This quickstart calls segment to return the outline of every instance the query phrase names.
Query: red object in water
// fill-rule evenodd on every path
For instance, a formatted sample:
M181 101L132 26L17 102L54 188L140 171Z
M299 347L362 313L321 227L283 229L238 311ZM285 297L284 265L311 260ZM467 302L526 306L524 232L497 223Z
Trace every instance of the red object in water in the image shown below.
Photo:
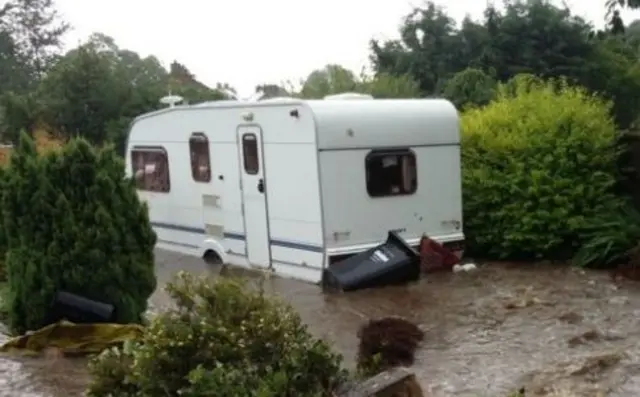
M454 265L458 264L460 260L453 252L446 248L441 244L425 235L423 235L420 242L419 249L421 265L422 271L428 273L450 270L452 269Z

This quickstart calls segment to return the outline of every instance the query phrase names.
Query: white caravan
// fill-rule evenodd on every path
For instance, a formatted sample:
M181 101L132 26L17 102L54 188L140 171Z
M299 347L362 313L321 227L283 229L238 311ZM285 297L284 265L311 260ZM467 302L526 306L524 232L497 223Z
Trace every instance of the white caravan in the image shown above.
M417 245L423 233L443 243L463 243L459 119L455 107L444 99L382 100L344 96L308 101L284 98L253 102L229 101L177 106L142 115L133 121L128 138L126 158L128 174L136 180L140 197L148 203L150 219L158 237L157 247L186 254L211 258L233 265L273 271L278 275L317 283L322 281L323 269L347 255L358 253L384 242L389 230L396 230L410 245Z

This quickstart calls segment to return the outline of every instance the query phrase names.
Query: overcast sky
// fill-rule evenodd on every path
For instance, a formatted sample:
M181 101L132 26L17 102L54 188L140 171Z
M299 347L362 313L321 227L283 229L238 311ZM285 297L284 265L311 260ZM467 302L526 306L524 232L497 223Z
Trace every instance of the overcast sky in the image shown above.
M93 32L101 32L113 37L120 47L136 51L143 55L154 54L167 66L175 59L185 64L204 84L213 85L217 82L227 82L236 88L243 97L252 94L255 86L262 83L279 83L288 79L296 81L328 63L337 63L356 71L368 64L368 43L371 38L395 38L403 16L422 1L390 0L327 0L306 2L298 0L107 0L57 0L57 4L64 17L75 29L67 36L67 48L75 46ZM467 14L479 19L487 3L482 0L449 0L442 1L450 15L459 21ZM604 22L604 0L567 0L572 10L599 26ZM626 13L625 20L634 20L638 13Z

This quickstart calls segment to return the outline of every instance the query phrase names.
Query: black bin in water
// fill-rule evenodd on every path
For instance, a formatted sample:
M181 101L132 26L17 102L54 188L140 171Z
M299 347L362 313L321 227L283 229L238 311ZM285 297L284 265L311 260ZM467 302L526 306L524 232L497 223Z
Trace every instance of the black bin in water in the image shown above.
M413 249L394 231L389 231L387 241L376 247L333 264L324 271L323 280L325 287L346 291L410 282L418 279L420 275L420 265L419 254Z
M54 323L64 319L76 323L104 323L113 322L115 315L115 307L112 305L96 301L74 294L67 292L61 291L56 294L54 303L48 323Z

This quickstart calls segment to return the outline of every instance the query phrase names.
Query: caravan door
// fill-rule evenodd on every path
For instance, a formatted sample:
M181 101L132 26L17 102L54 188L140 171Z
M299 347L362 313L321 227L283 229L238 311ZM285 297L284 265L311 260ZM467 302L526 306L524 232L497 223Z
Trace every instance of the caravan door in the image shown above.
M266 185L264 169L262 138L262 132L259 126L240 126L238 130L238 141L240 161L240 188L242 193L244 225L245 225L246 249L249 263L254 266L264 268L269 268L271 262L266 192Z

